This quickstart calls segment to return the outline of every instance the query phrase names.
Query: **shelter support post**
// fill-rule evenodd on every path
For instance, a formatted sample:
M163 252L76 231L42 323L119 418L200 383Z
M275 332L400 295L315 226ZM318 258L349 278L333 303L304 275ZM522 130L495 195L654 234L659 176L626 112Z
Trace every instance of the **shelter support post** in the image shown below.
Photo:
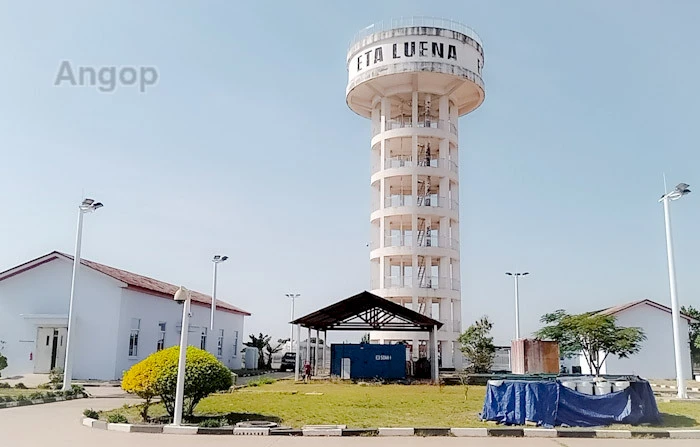
M294 373L295 382L299 381L299 373L300 369L299 366L300 358L300 354L301 326L297 324L297 340L295 360L295 375Z
M316 331L316 337L314 357L314 376L318 376L319 351L320 332L318 328Z
M439 384L439 376L438 353L437 326L433 326L430 335L429 339L431 352L431 378L434 384Z
M307 336L306 351L305 362L307 362L311 365L311 336L312 332L310 327L309 326Z

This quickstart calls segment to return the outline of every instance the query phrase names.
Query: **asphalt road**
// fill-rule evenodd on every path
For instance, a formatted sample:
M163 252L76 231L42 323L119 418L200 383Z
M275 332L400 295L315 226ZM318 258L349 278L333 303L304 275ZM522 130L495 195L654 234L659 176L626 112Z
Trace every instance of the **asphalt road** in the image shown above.
M82 410L89 407L98 410L109 409L138 402L138 400L113 398L95 398L6 409L0 409L0 445L11 447L32 447L42 445L54 447L190 447L194 445L204 447L214 446L261 447L279 446L304 447L454 447L467 445L477 447L507 446L528 447L582 447L586 446L605 447L698 447L698 440L652 440L558 439L523 438L455 438L446 437L424 438L413 437L399 438L374 437L358 438L351 437L335 438L286 437L244 437L195 435L189 436L154 434L123 433L93 429L81 426Z

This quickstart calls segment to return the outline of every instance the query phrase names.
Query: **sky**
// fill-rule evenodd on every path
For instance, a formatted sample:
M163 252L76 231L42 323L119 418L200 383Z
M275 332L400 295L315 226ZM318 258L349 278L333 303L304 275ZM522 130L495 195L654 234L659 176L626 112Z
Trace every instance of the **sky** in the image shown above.
M0 9L0 169L0 271L55 250L73 253L78 205L86 195L106 204L84 220L83 257L207 293L211 290L212 254L225 254L231 258L219 267L218 297L252 312L245 331L288 337L290 305L285 293L299 293L297 317L369 288L370 122L352 112L345 103L347 47L355 32L376 21L416 15L447 17L473 27L484 42L486 99L480 108L460 119L460 206L463 327L486 314L493 320L495 343L507 345L514 332L513 283L504 271L530 271L520 284L522 333L527 335L539 328L540 315L561 308L577 313L646 298L670 305L662 205L664 172L670 187L681 182L700 186L698 54L700 3L689 1L440 1L270 2L189 1L47 2L39 5L1 0ZM700 306L698 272L700 198L693 193L671 205L680 304ZM74 67L156 67L158 80L143 91L123 84L109 93L88 85L54 85L62 60Z

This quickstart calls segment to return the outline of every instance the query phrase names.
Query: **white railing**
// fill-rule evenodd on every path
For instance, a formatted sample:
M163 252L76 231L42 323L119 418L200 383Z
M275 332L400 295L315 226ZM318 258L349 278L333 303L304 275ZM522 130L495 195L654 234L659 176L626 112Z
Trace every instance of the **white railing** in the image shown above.
M356 43L373 34L393 29L411 27L430 27L446 29L458 32L465 35L475 41L479 46L483 45L480 37L473 29L462 23L448 19L423 16L416 16L412 17L402 17L374 23L364 28L355 34L351 40L349 46L351 49Z
M456 279L446 277L430 276L425 276L420 280L417 275L413 277L409 276L386 276L384 279L384 289L399 288L406 288L417 287L425 289L431 289L435 290L439 289L456 290L454 291L460 290L460 281ZM370 281L370 285L372 289L376 289L380 288L380 279L377 278Z
M454 161L443 158L433 158L428 160L420 159L417 164L413 161L411 156L395 156L397 157L386 158L384 165L384 169L392 169L408 167L415 167L416 165L424 167L432 167L444 169L448 169L454 173L458 173L458 166ZM371 174L374 174L382 170L379 162L371 164Z
M414 199L414 195L394 195L390 196L386 196L384 202L384 208L395 207L409 206L432 207L445 208L459 212L459 203L453 199L447 199L446 197L436 196L427 196L422 198ZM373 212L377 209L375 204L373 208Z
M458 134L457 126L449 120L419 120L415 127L420 128L430 128L446 130L457 136ZM411 119L404 119L400 120L396 119L390 119L385 121L384 131L387 131L404 128L410 128L414 127ZM382 131L380 123L372 125L372 138Z

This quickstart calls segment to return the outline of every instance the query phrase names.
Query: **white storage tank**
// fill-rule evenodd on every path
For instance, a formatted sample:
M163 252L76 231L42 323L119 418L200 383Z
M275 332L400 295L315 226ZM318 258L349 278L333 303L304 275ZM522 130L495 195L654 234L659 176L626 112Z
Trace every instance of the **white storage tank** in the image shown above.
M245 347L245 359L244 357L245 364L245 369L257 369L258 366L259 352L258 348L254 347Z
M593 384L591 382L585 381L581 381L576 384L576 391L577 391L583 394L592 395L594 394L593 388Z
M614 381L612 385L612 391L615 392L622 391L626 389L630 386L630 382L628 381Z
M601 395L610 394L611 392L612 386L610 382L605 381L595 382L595 395Z

